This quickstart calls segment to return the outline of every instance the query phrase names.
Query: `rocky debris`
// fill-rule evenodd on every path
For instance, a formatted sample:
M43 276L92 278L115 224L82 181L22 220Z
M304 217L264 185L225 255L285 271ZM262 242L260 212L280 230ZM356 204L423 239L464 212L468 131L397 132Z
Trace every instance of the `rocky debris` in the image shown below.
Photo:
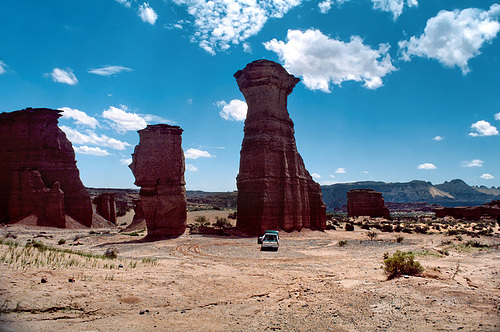
M147 238L151 240L173 237L183 234L186 228L187 210L185 183L184 177L185 165L184 154L181 146L182 140L181 135L183 131L179 126L173 126L164 124L148 125L144 130L139 130L140 142L136 147L132 156L133 161L130 167L136 179L135 184L140 187L140 199L148 231Z
M0 114L0 154L2 158L0 165L0 222L15 221L9 215L9 210L15 211L15 213L28 209L27 204L22 203L22 208L14 206L10 209L9 208L9 200L19 204L18 197L11 198L11 188L18 196L21 183L13 188L13 179L19 179L14 172L37 171L44 186L51 189L52 196L48 195L38 180L36 186L32 188L43 196L34 198L37 202L46 200L49 205L45 211L54 211L54 205L59 205L57 183L64 194L64 213L73 218L84 226L90 227L92 222L92 206L90 198L80 179L79 171L76 165L75 154L71 144L64 133L58 126L58 119L61 115L59 110L40 108L34 109L28 108L23 110ZM51 226L64 227L60 218L56 218L53 225L51 219L45 219ZM38 177L32 173L22 173L33 180ZM30 194L25 191L23 195L33 195L34 191ZM24 183L28 188L32 184ZM15 219L21 217L16 213ZM35 208L40 210L39 206Z
M97 213L109 221L116 225L116 212L115 193L103 193L93 199L93 203L96 205L96 209Z
M484 204L480 206L472 207L446 207L436 208L434 211L437 218L443 218L447 216L451 216L455 219L462 219L474 221L480 220L482 216L488 216L497 220L500 216L500 201L492 201L492 202Z
M262 234L265 230L281 228L286 231L300 230L306 228L322 230L326 229L326 207L323 202L321 188L312 178L307 170L301 157L297 151L294 133L294 125L287 110L287 98L300 79L287 73L283 67L275 62L264 60L256 60L234 75L248 105L248 109L241 152L239 173L237 177L238 196L237 201L237 228L250 235Z
M371 189L353 189L347 192L347 209L348 217L366 216L375 217L382 217L387 219L390 218L390 213L385 204L384 199L381 193Z
M9 216L11 222L16 222L28 216L33 215L37 216L37 226L53 226L61 228L65 228L66 221L65 218L64 193L60 190L59 182L55 182L52 188L48 189L45 185L38 170L21 170L12 172L12 183L9 201Z

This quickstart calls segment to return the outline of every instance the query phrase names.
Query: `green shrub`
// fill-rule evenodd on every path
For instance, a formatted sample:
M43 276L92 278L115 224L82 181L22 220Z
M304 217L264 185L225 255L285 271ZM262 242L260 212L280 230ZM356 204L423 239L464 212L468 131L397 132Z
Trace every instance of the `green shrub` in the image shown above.
M58 245L62 245L66 243L66 240L65 239L61 239L58 241Z
M338 241L337 245L340 247L346 246L348 244L347 240L341 240L339 241Z
M414 254L410 252L402 252L398 250L390 258L388 253L384 253L384 270L387 275L389 279L402 275L417 275L421 273L424 269L420 263L414 260Z
M403 242L404 238L403 236L397 236L396 239L397 243L399 243Z
M204 226L209 226L210 224L209 218L208 218L205 216L197 216L195 219L195 223Z
M218 227L222 228L225 227L232 227L232 226L228 221L226 218L220 217L216 217L216 219L215 226Z

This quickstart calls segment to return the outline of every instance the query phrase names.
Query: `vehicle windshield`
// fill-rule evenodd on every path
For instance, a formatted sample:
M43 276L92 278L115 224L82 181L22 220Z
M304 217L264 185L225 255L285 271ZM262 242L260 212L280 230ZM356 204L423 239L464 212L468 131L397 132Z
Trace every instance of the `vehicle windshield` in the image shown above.
M263 240L266 241L277 241L277 236L274 234L267 234L265 235Z

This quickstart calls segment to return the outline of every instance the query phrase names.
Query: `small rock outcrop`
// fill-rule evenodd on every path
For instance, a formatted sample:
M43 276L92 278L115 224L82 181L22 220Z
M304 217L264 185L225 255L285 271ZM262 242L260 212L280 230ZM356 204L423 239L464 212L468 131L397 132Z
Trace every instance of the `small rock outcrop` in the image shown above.
M387 219L390 218L390 213L388 209L385 205L384 199L381 193L371 189L353 189L347 192L347 209L348 217L367 216L374 217L382 217Z
M248 108L241 151L239 173L237 177L238 196L237 201L237 229L250 235L261 234L266 230L279 228L288 231L299 230L306 228L321 230L326 229L326 207L323 202L320 186L312 178L307 170L301 157L297 151L294 133L294 126L287 109L287 97L300 80L286 72L282 66L272 61L259 60L251 63L234 75L238 85L246 100Z
M179 236L184 233L186 227L187 211L187 200L184 177L185 165L184 155L181 144L182 140L181 135L183 131L179 126L173 126L164 124L148 125L144 130L139 130L140 142L136 147L132 156L133 161L130 167L136 179L135 184L140 187L140 196L141 204L148 231L147 239L152 240Z
M23 110L0 114L0 153L2 160L0 164L0 222L15 222L31 211L30 202L37 205L32 208L38 213L59 210L54 205L59 206L59 187L64 199L63 211L84 226L90 227L92 223L92 203L89 195L80 179L79 171L76 165L75 154L71 144L57 124L62 111L43 108L34 109L29 108ZM45 223L49 226L64 227L58 212L54 212L57 216L46 217L40 216L40 222ZM44 202L48 205L44 208L38 206ZM45 190L51 191L50 196Z
M115 194L111 193L104 193L94 198L93 202L96 206L97 213L109 221L116 225L116 209Z

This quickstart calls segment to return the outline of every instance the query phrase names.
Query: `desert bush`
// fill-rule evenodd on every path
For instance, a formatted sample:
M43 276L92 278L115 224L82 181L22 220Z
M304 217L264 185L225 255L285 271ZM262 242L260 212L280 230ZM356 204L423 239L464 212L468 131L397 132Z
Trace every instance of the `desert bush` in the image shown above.
M105 250L104 255L104 257L113 259L118 257L118 253L119 253L118 249L110 247L109 247Z
M220 228L227 227L232 227L231 223L229 223L227 219L222 217L216 217L216 219L215 226L218 227L222 227Z
M384 232L393 232L393 226L389 224L385 224L381 226L381 231Z
M466 247L481 248L485 248L489 247L489 245L481 243L477 241L473 240L469 240L463 245Z
M399 243L403 242L404 238L403 236L397 236L396 238L396 242Z
M201 225L205 226L209 226L210 224L209 218L208 218L205 216L197 216L195 219L195 223Z
M378 235L378 233L374 231L369 231L365 234L371 239L369 240L374 240Z
M417 275L421 273L424 269L420 263L414 260L414 254L410 252L402 252L398 250L390 257L388 253L384 253L384 270L389 279L402 275Z
M235 212L229 213L227 218L230 219L236 220L237 218L237 211L233 211Z
M341 240L337 242L337 245L340 247L346 246L348 243L348 241L346 240Z
M354 225L351 223L346 223L345 226L345 230L348 231L354 231Z
M66 240L65 239L61 239L58 241L58 245L62 245L66 243Z

